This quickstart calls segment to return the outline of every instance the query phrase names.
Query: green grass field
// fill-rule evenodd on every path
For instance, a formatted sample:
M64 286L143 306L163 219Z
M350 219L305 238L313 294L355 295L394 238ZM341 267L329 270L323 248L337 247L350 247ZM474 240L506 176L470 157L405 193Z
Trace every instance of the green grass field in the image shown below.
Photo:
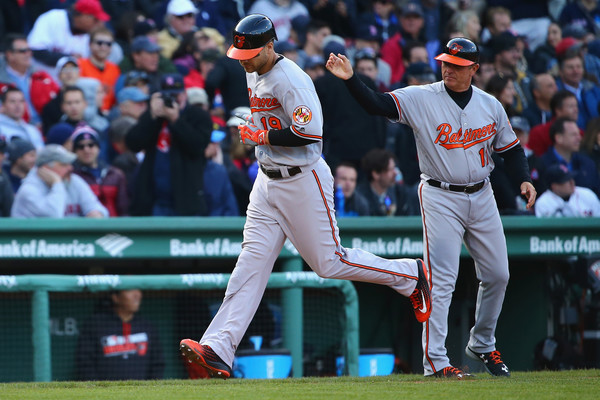
M104 399L109 400L132 399L156 400L161 399L197 399L226 400L251 399L270 400L322 399L331 400L364 399L369 400L397 399L402 400L449 399L501 400L510 399L534 400L541 399L600 399L600 370L578 370L557 372L514 372L510 379L500 379L481 373L475 379L467 381L428 379L418 375L396 375L368 378L311 378L276 380L254 380L232 379L227 381L217 380L201 380L197 381L181 380L110 382L63 382L41 383L16 383L0 384L0 400L14 399L55 399L59 400L82 399Z

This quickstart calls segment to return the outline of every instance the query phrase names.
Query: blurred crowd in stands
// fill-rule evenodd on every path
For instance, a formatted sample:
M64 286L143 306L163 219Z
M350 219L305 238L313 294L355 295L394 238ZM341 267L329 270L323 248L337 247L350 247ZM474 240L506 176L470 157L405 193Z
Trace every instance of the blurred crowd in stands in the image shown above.
M327 72L323 64L331 52L347 54L364 83L383 92L406 86L427 84L440 80L440 66L434 59L450 37L468 37L480 46L480 66L473 84L500 100L528 156L531 175L540 199L534 210L526 210L517 186L513 186L499 156L491 180L501 214L509 215L600 217L600 8L597 0L420 0L3 0L0 5L0 37L2 41L0 64L0 214L5 217L244 216L251 188L258 171L253 148L240 143L237 126L244 121L234 114L250 112L245 73L237 61L225 57L235 22L248 13L263 13L273 20L278 34L275 51L299 64L313 79L324 112L323 155L335 175L337 217L364 216L420 215L417 193L420 177L415 141L410 128L367 113L351 98L343 82Z

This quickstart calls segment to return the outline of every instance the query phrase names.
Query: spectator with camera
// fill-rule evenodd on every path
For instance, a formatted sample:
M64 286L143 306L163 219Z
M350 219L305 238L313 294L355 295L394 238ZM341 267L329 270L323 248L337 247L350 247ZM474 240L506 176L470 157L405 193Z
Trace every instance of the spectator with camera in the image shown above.
M130 210L131 215L138 216L160 215L165 216L206 215L207 211L203 187L203 169L206 162L204 151L209 142L212 129L212 121L209 113L199 108L188 108L183 78L180 74L165 74L161 81L161 91L155 93L151 96L149 108L127 134L125 139L127 147L135 153L144 150L145 156L134 182L134 193Z

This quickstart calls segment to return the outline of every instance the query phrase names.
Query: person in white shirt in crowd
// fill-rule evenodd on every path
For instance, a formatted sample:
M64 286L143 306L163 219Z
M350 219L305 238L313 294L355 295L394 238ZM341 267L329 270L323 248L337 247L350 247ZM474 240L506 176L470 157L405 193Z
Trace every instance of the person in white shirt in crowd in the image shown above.
M600 217L600 201L594 192L587 188L576 186L574 179L566 166L561 164L557 164L548 168L546 175L549 187L539 198L535 206L535 213L537 217Z
M26 100L22 91L15 87L6 86L0 95L1 104L0 109L0 134L4 136L8 143L14 137L18 137L26 140L30 142L38 149L44 148L44 141L40 131L35 126L28 123L23 119L26 109Z
M28 36L28 41L35 59L46 66L54 67L59 59L68 54L77 58L84 57L89 57L89 32L110 20L110 16L104 11L99 0L78 0L68 9L52 9L40 15L35 22Z
M55 218L82 217L100 218L108 217L108 210L103 206L85 181L80 177L71 173L76 156L60 145L52 144L47 146L39 152L36 162L36 168L32 169L22 183L16 194L11 211L11 217L24 218L48 217Z

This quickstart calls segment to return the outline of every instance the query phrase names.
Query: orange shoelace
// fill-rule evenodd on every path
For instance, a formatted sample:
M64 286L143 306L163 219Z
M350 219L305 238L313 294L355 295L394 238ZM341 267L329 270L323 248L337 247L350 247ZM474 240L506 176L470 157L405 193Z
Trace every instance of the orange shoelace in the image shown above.
M423 298L424 297L419 295L419 290L417 289L415 289L412 294L411 293L410 299L413 305L413 308L418 309L422 308L423 304L422 300Z
M444 368L443 371L444 376L446 376L451 375L449 376L463 374L463 371L455 367L451 366Z
M490 353L490 357L491 361L495 364L502 364L503 362L500 354L497 350Z

